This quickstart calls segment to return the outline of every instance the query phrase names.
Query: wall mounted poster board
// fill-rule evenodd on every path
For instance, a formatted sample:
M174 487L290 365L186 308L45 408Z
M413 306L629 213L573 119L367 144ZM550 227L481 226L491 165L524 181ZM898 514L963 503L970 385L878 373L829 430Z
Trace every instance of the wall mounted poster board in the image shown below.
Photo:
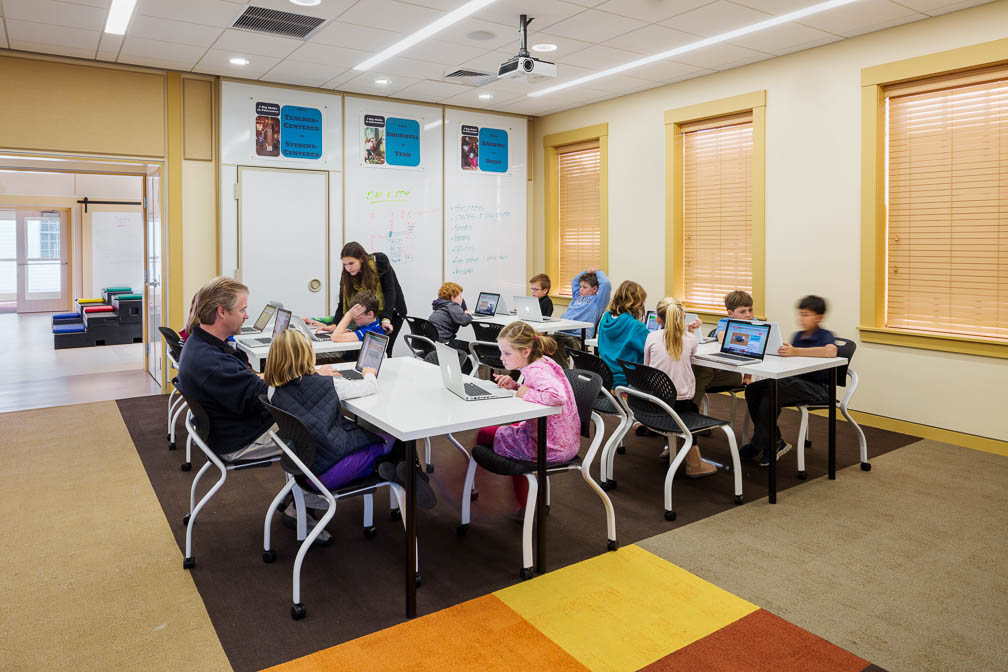
M426 317L441 282L442 270L442 130L441 109L436 107L348 97L345 101L345 132L346 218L344 241L359 241L368 252L383 252L389 256L405 294L409 314Z
M515 295L525 295L527 250L526 226L527 190L527 124L526 119L450 109L446 109L445 205L444 242L445 280L457 282L464 287L466 297L475 298L479 291L499 292L509 308Z

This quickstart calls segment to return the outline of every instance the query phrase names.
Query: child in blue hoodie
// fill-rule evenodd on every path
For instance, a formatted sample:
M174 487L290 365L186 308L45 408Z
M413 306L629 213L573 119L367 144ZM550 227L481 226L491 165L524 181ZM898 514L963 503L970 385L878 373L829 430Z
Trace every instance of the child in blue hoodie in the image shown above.
M572 282L572 300L567 309L561 316L565 319L588 322L594 325L598 324L600 316L608 304L612 285L604 272L593 267L577 275ZM591 339L596 333L593 327L587 330L587 337ZM563 332L577 337L581 337L580 330Z
M632 281L624 281L617 289L607 312L602 316L598 330L598 352L613 374L614 386L625 385L626 379L618 359L638 363L643 361L644 347L649 331L642 321L645 311L646 292L641 285Z

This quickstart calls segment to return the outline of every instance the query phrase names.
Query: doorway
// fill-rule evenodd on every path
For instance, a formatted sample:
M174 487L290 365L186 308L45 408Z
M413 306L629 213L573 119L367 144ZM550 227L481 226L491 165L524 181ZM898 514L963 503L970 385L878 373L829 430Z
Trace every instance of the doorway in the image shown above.
M64 209L40 210L16 209L0 209L0 301L13 305L13 312L24 313L66 311L69 307L69 244L68 211Z

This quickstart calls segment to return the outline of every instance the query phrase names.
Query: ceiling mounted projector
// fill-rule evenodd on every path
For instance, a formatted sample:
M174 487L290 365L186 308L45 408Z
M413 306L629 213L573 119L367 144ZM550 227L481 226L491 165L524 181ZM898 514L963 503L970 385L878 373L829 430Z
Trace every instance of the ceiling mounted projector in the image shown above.
M537 81L548 78L555 78L557 74L557 69L554 63L531 57L527 47L527 26L533 19L522 13L520 17L520 47L517 55L499 66L498 79L523 77L530 81Z

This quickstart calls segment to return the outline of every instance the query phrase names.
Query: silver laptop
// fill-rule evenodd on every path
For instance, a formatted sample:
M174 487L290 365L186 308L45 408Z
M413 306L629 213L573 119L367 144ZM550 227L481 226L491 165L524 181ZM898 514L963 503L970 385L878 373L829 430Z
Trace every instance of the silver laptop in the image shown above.
M300 331L311 341L319 342L332 340L328 337L325 338L317 336L316 329L311 328L305 323L301 317L297 316L292 316L290 326Z
M473 319L476 320L492 318L496 313L501 294L489 292L480 292L473 313Z
M263 331L275 313L279 306L272 303L268 303L263 310L252 326L243 326L240 333L243 335L248 334L259 334Z
M766 354L776 356L780 348L784 343L779 323L775 322L767 322L753 321L754 324L769 324L771 328L767 345Z
M548 317L544 317L541 312L539 301L536 297L514 296L514 302L518 319L535 322L541 322L554 321L556 318Z
M385 356L389 338L387 335L369 331L365 333L354 369L340 370L340 375L349 380L363 380L363 368L374 368L377 376Z
M250 342L260 346L269 346L275 337L287 329L291 321L291 311L282 309L277 309L276 316L273 329L272 336L268 338L250 339Z
M482 381L462 374L457 350L441 343L436 343L439 365L444 387L466 401L513 397L514 391L501 388L494 383L487 381Z
M702 325L693 332L700 344L716 341L716 336L708 336L703 333L703 328ZM699 319L699 315L694 313L685 313L685 321L687 326Z
M745 321L729 320L721 346L720 352L715 354L695 354L696 359L708 360L735 366L741 366L761 362L765 355L770 336L771 327L768 323L756 324Z

